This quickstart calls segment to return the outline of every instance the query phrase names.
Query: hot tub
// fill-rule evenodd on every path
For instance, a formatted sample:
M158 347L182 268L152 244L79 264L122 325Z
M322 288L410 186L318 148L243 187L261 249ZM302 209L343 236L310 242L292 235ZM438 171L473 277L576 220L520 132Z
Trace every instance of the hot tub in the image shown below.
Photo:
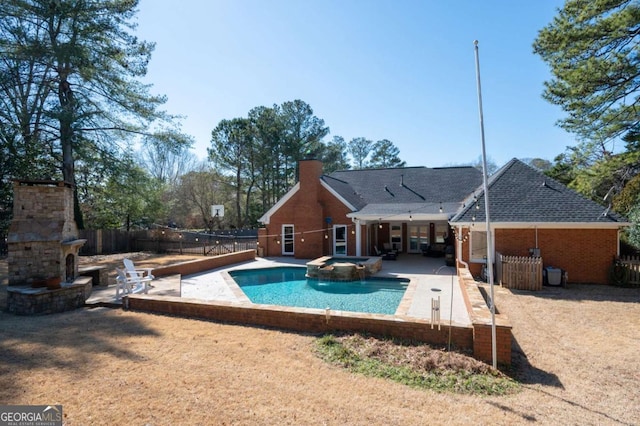
M312 278L343 281L360 280L373 275L381 269L382 261L381 257L339 257L325 256L314 260L307 263L307 277Z

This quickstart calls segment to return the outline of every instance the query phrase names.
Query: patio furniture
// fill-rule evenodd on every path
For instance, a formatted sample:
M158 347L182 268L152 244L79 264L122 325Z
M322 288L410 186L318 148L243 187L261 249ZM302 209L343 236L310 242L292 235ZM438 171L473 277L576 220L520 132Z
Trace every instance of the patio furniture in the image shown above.
M386 252L384 253L379 250L377 246L374 246L374 251L376 255L382 257L383 260L396 260L397 258L397 252L393 251Z
M155 278L152 273L153 268L136 268L132 260L125 258L123 261L125 268L125 270L129 278L146 279L149 281L153 280Z
M392 247L390 243L383 243L383 248L384 248L383 252L384 254L388 254L394 257L397 257L398 253L398 251Z
M116 299L120 299L124 296L130 294L143 293L147 293L151 278L129 277L126 271L118 268L116 268L117 275L116 280Z
M151 281L155 278L152 273L153 268L136 268L132 260L125 258L123 261L125 267L125 271L127 278L132 281L136 284L143 283L146 289L145 291L152 287Z

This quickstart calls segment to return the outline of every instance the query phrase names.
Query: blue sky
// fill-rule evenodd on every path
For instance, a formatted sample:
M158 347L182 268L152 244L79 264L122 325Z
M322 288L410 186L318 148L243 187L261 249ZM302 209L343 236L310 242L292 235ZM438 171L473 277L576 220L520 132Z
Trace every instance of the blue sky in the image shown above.
M538 157L552 160L576 139L555 125L563 111L542 99L543 82L550 77L548 67L531 50L538 31L550 22L564 2L557 0L518 1L508 0L420 0L188 0L179 3L167 0L140 0L137 36L157 44L145 82L153 84L152 93L168 95L167 111L184 116L183 130L195 138L194 153L204 159L212 130L221 120L245 116L254 106L269 106L297 99L307 102L332 132L348 140L362 136L372 140L389 139L400 149L400 156L410 166L436 167L477 161L481 154L481 142L473 40L478 39L487 156L500 166L512 158Z

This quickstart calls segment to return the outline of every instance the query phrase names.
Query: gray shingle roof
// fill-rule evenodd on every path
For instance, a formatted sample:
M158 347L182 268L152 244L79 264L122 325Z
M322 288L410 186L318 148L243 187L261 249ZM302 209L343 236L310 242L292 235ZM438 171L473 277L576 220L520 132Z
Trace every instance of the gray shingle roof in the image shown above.
M368 205L403 204L461 203L474 188L478 187L482 181L482 176L479 170L473 167L459 167L433 168L417 167L337 171L329 175L322 176L323 181L341 196L359 210Z
M573 223L607 223L626 222L626 219L593 201L588 199L535 169L514 158L504 166L490 178L488 183L489 189L490 213L492 222ZM474 215L476 223L486 221L483 189L481 185L476 192L478 209L472 195L465 203L465 207L451 219L452 223L460 222L465 223L471 222Z

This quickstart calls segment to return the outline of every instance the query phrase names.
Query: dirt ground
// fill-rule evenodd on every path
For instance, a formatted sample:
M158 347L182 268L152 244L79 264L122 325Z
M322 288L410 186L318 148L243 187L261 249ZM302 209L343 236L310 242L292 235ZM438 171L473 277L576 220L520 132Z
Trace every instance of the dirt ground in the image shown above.
M414 389L395 383L350 373L322 362L313 352L315 336L259 328L99 308L35 317L19 317L0 311L0 404L62 404L66 425L148 425L271 424L352 425L497 424L630 425L640 423L640 290L600 286L570 285L566 288L545 288L539 293L496 289L497 308L511 318L514 336L512 376L524 385L519 394L502 397L484 397L438 393ZM177 260L140 254L134 260L142 266L152 266ZM6 260L0 260L0 290L5 290L7 270ZM105 259L83 259L83 262L120 264L121 256Z

